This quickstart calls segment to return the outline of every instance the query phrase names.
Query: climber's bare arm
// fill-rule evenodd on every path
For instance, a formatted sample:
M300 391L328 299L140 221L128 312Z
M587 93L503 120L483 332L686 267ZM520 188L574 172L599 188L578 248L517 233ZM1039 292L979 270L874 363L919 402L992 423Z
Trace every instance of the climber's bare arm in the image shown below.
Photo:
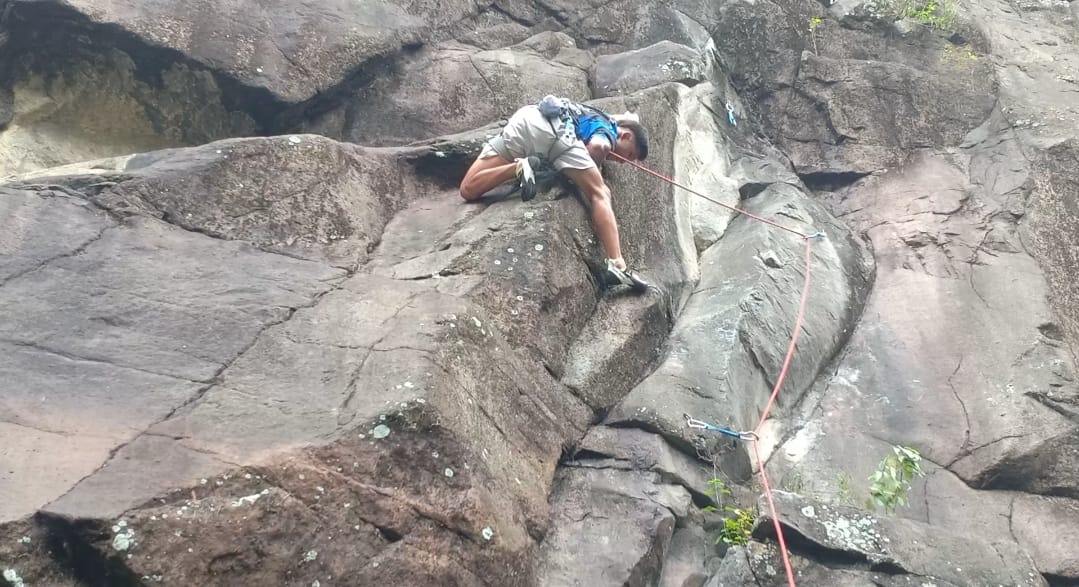
M591 157L598 167L601 167L611 150L611 146L610 143L602 139L590 141L586 147Z

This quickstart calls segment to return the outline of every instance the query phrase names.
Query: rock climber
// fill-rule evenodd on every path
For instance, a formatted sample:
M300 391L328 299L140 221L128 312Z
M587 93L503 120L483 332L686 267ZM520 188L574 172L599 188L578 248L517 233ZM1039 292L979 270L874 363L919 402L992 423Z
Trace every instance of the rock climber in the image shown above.
M611 204L611 191L604 181L599 168L612 152L631 161L645 160L648 153L648 136L637 116L629 113L611 116L598 109L548 95L537 104L526 105L513 114L500 134L485 144L478 158L468 170L460 186L460 193L465 200L474 201L502 184L516 180L525 201L531 200L536 194L535 168L544 160L571 180L581 191L590 208L596 234L604 250L607 268L620 281L629 285L625 278L626 264L622 256L618 228Z

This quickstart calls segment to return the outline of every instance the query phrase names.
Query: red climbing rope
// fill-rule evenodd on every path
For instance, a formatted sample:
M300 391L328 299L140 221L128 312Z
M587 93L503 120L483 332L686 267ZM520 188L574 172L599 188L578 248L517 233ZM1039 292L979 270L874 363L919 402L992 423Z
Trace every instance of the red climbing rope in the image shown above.
M807 307L811 273L811 249L813 237L823 236L820 232L811 236L745 211L710 198L636 162L612 152L609 155L702 198L760 222L797 235L803 238L805 245L805 277L800 304L785 358L776 382L753 435L753 446L759 472L777 537L789 587L796 587L793 570L779 518L775 508L771 487L765 471L765 463L760 454L759 445L759 437L765 423L769 416L788 373L792 361Z
M811 236L756 215L734 206L718 201L679 183L674 180L636 162L623 157L612 151L608 156L618 159L684 190L715 204L768 225L775 227L799 236L803 238L807 238Z
M791 338L783 364L768 402L765 407L754 433L758 439L788 372L802 327L809 294L811 275L811 238L805 238L805 277L801 299ZM781 553L790 587L795 587L794 577L784 537L776 510L770 486L766 474L764 461L761 457L759 449L759 442L753 442L754 451L773 522L776 531Z

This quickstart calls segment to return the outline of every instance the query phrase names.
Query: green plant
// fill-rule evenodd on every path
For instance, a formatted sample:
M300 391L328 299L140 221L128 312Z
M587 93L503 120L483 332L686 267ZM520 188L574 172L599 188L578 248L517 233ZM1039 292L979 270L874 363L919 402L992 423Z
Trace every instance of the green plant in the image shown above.
M950 29L954 23L957 11L957 4L952 0L928 0L909 0L904 3L900 16L904 18L910 18L927 25L944 30Z
M746 509L723 505L726 498L732 495L732 491L724 481L718 477L718 473L714 471L713 476L708 482L709 487L706 493L718 506L709 505L701 509L706 512L717 512L722 511L726 513L723 520L723 527L715 540L717 544L721 542L733 545L741 545L747 543L750 538L755 518L754 512Z
M817 43L817 36L815 31L822 22L822 18L818 17L812 17L809 22L809 30L811 38L813 43L814 49L814 55L819 54Z
M847 505L854 505L853 494L852 495L851 484L852 480L849 474L845 472L839 472L836 477L838 489L838 495L840 503Z
M871 499L870 503L884 508L886 512L894 512L897 506L907 506L907 499L910 489L910 482L917 477L924 477L926 473L920 468L921 457L917 450L908 447L894 446L893 453L885 457L879 464L877 470L868 478L871 482L870 491Z
M723 542L730 545L743 545L747 543L751 537L753 527L755 520L755 515L751 510L732 507L723 508L732 515L724 519L724 526L715 543Z
M866 4L866 8L870 15L881 20L894 20L904 18L909 18L926 25L947 31L953 27L958 10L958 6L955 0L869 0Z
M793 493L804 494L806 483L804 478L800 472L796 471L793 471L784 477L782 484L784 490Z
M713 499L716 504L722 505L725 496L729 496L733 494L724 481L714 474L713 478L708 481L709 489L705 492ZM702 509L703 511L710 512L718 511L717 507L709 505Z
M954 65L964 65L971 61L976 61L980 58L969 45L958 47L948 43L942 48L941 62L950 63Z

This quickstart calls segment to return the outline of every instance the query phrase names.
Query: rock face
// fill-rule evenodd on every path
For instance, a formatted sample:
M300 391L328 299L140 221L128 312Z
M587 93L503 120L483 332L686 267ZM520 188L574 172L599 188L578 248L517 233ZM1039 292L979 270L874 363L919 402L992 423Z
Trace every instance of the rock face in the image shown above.
M710 49L702 51L667 41L663 41L636 51L600 57L595 65L595 81L598 97L629 94L635 91L668 82L677 82L691 87L711 79L713 63Z
M1079 581L1076 541L1079 462L1077 223L1079 113L1074 4L983 0L903 12L889 2L727 1L277 2L0 1L0 351L0 573L7 585L663 585L787 585L772 516L753 474L767 469L798 585L1069 585ZM544 179L539 197L529 203L494 193L479 204L461 202L456 186L488 136L517 108L551 93L638 115L650 131L650 165L674 184L625 165L605 165L626 259L657 286L643 296L598 286L601 253L585 208L568 183ZM895 444L919 449L925 470L895 513L865 512L869 475ZM754 430L782 369L807 279L808 297L789 373L759 437L761 464L745 442L687 426L687 416L737 431Z
M178 582L228 582L259 568L268 583L276 576L347 577L362 583L397 570L374 557L409 559L411 527L484 546L493 531L526 577L530 536L546 526L546 490L563 445L582 435L588 410L535 362L514 364L515 351L492 326L497 320L466 297L519 274L519 307L543 303L548 291L536 289L548 258L576 250L553 247L540 219L532 223L494 207L485 215L446 198L420 200L383 230L375 213L380 203L404 208L408 201L387 199L390 182L402 177L392 165L379 176L378 155L366 160L360 149L307 137L294 144L286 138L219 143L195 150L158 154L145 168L131 162L103 177L69 176L49 180L68 188L11 191L6 201L21 203L16 213L35 220L34 207L45 206L73 214L91 236L40 253L5 282L6 308L24 299L20 321L6 323L4 338L21 359L9 367L19 380L38 373L51 375L23 399L16 395L10 437L17 440L25 430L71 446L48 452L86 467L44 487L27 487L25 498L8 504L10 518L42 508L55 531L69 534L95 551L92 567L78 572L115 574L108 561L126 551L117 540L147 554L131 572L139 576L167 576ZM405 217L437 208L445 239L460 238L459 260L491 257L468 252L471 247L521 248L521 263L501 268L488 264L441 279L437 267L420 280L349 270L271 250L280 245L254 236L300 237L299 225L277 214L249 215L250 224L223 224L214 208L225 201L259 203L273 211L276 197L288 203L292 193L263 191L257 182L229 194L212 180L227 179L232 160L257 166L280 149L290 149L293 161L345 158L368 174L342 167L333 177L356 182L338 192L352 198L346 209L365 211L366 229L338 220L342 238L377 242L389 261L402 252L412 261L423 251L411 251ZM234 515L250 523L281 510L295 510L283 528L324 526L319 517L333 512L333 527L279 551L265 552L254 541L246 549L218 533ZM417 585L486 573L462 559L445 569L438 550L413 573ZM76 396L86 407L64 399L79 364L101 371L99 396ZM334 553L321 544L345 532L375 538L361 553ZM147 217L140 204L162 208L184 220L177 226ZM490 225L510 227L501 243L486 237ZM58 280L82 281L85 285L34 292ZM91 181L113 185L92 195L75 187ZM139 193L176 194L174 201L137 200ZM322 551L321 560L294 570L307 551ZM45 415L32 405L44 396L58 413ZM496 489L503 478L533 496ZM428 473L417 475L415 454L424 454ZM295 446L328 444L305 454L288 452ZM185 540L175 540L169 524L184 524ZM368 571L337 557L363 556ZM535 346L557 348L561 341L533 338ZM465 499L473 515L442 499ZM285 206L294 220L307 213L302 206ZM400 511L386 520L367 509ZM566 200L549 208L551 214L575 204ZM340 511L355 511L356 519L345 524ZM161 182L151 190L139 187L146 180ZM28 220L27 233L45 231ZM15 481L32 475L20 468ZM322 515L305 503L328 508ZM350 258L363 261L364 247Z
M1032 560L1012 542L989 543L946 532L911 520L879 518L854 508L824 505L802 499L792 494L780 492L776 497L776 509L785 527L798 540L791 547L796 554L791 561L797 580L804 584L822 584L848 586L869 585L921 585L928 581L936 585L978 585L999 584L1033 586L1047 585L1045 579L1038 574ZM717 572L705 585L719 587L750 584L765 585L787 584L777 550L772 544L751 541L744 546L732 549ZM754 531L755 535L772 532L773 519L762 515ZM824 559L823 563L805 558L806 554ZM768 506L762 501L760 508L764 512Z
M1079 295L1074 281L1065 277L1079 265L1075 247L1076 223L1079 219L1079 211L1072 196L1079 192L1079 180L1074 172L1073 164L1079 161L1079 139L1072 138L1040 152L1033 164L1032 174L1034 187L1029 203L1029 227L1026 237L1042 262L1047 280L1060 314L1063 332L1050 332L1049 335L1059 339L1063 334L1075 354L1079 348L1079 326L1075 309L1079 303Z
M538 102L545 94L554 94L580 100L590 99L587 71L593 59L589 53L576 48L571 38L561 33L546 32L529 38L517 45L479 52L473 47L455 42L418 51L405 60L398 76L381 78L346 100L343 105L319 116L309 128L318 133L364 144L388 145L409 143L417 138L460 132L481 126L493 120L509 118L521 105Z

